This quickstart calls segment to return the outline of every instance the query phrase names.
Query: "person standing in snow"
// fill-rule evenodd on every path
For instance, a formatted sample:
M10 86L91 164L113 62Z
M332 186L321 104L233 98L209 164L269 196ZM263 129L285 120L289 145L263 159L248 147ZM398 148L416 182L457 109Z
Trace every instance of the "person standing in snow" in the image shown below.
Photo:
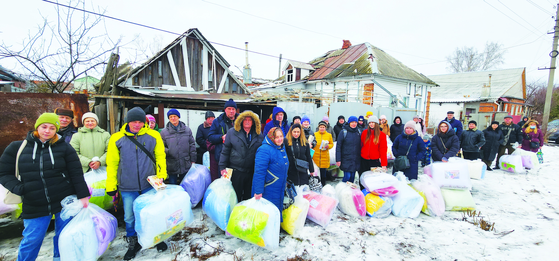
M301 117L299 116L294 116L292 120L292 125L298 123L296 124L301 124Z
M504 136L500 129L498 121L493 121L489 127L485 130L483 132L486 142L482 147L481 154L481 158L483 162L487 165L487 170L492 171L491 165L497 154L499 149L500 144L504 143Z
M528 121L529 118L527 116L523 116L522 119L517 125L523 129L525 128L524 126Z
M460 138L463 131L463 126L461 121L454 118L454 112L452 111L448 111L447 114L447 118L446 118L440 122L442 122L445 121L449 123L450 127L449 128L454 130L455 135L459 138Z
M447 162L450 157L454 157L458 152L460 148L460 141L456 135L454 129L452 129L450 123L443 121L439 124L437 134L433 137L431 141L432 149L432 155L433 161L438 161Z
M423 159L419 159L422 161L422 167L424 167L430 164L431 164L432 149L431 148L431 137L428 135L424 135L423 137L423 141L425 149L425 154L423 155Z
M65 197L75 194L84 207L88 207L90 193L84 178L79 158L74 149L57 134L60 124L58 115L51 113L43 113L35 123L35 130L28 132L26 139L22 141L15 141L9 144L0 158L0 184L12 193L22 197L22 215L24 229L22 233L23 238L19 246L18 255L18 260L33 260L37 258L48 228L54 214L55 234L53 241L53 260L60 260L59 245L58 240L61 232L70 220L64 220L60 217L62 208L61 202ZM19 172L19 179L15 176L17 164ZM26 143L19 153L24 141Z
M146 119L150 128L159 132L161 132L161 130L159 128L155 118L153 115L148 114L147 116L146 114Z
M314 135L316 142L315 152L313 156L313 160L320 169L320 177L322 185L325 186L327 177L327 169L330 165L330 161L329 150L333 148L333 142L332 135L326 131L328 124L322 120L318 125L318 131Z
M401 134L404 132L404 125L400 116L396 116L393 121L393 125L391 126L390 127L390 138L392 142Z
M289 162L288 178L297 186L305 185L309 185L309 176L308 171L313 174L314 170L314 166L310 152L309 144L303 133L302 135L302 127L299 123L294 123L291 127L284 141L287 155ZM308 168L304 169L297 165L297 160L301 160L308 163Z
M414 120L415 124L414 128L420 138L421 137L423 136L423 128L419 121L420 121L420 117L417 115L413 117L413 122Z
M338 137L340 132L343 128L345 124L346 126L345 117L342 115L340 115L336 124L333 129L335 136Z
M357 127L361 133L362 132L363 132L366 127L364 116L359 116L358 118L358 122Z
M284 135L289 131L289 125L287 121L287 115L285 111L280 107L274 107L272 117L273 120L266 124L263 133L267 133L272 127L278 127L283 131Z
M323 116L322 121L322 122L326 123L326 132L327 132L332 136L332 140L335 141L336 141L336 135L333 130L329 123L329 120L328 116ZM319 127L321 126L317 126L316 131L317 132L319 131Z
M85 173L90 170L96 170L102 166L106 166L106 156L108 143L111 135L106 131L102 129L98 126L98 118L96 114L89 112L82 115L82 123L84 127L79 128L77 133L73 135L70 144L77 153L81 163L83 172Z
M463 153L464 159L475 160L480 158L480 149L486 142L484 134L481 131L477 130L477 121L471 120L468 124L469 129L462 132L462 136L460 140L461 146Z
M316 145L316 141L314 138L314 133L310 125L311 124L310 120L308 116L304 115L302 118L302 129L304 133L306 139L309 143L310 149L314 149L315 145Z
M69 109L60 108L56 108L54 112L58 116L60 124L60 128L58 132L58 134L62 136L62 141L63 139L66 143L70 143L73 134L77 132L74 125L73 121L74 117L74 113L73 110Z
M387 162L387 151L388 147L387 142L387 136L381 132L378 119L376 116L370 116L368 120L368 127L361 135L361 159L360 170L359 175L366 171L368 171L373 167L382 167L382 169L386 170Z
M543 131L539 127L538 122L534 120L530 120L524 124L522 132L523 134L523 139L521 149L528 151L537 152L539 151L540 147L542 147L544 143L544 138Z
M405 125L404 129L404 133L398 136L395 140L392 147L392 151L395 157L403 156L407 156L410 164L409 168L402 170L405 176L410 180L417 179L418 175L418 161L423 159L426 151L425 149L425 145L421 137L417 136L417 132L415 129L415 121L408 121ZM393 173L397 172L393 168Z
M203 164L203 154L208 151L207 144L206 142L208 138L210 129L212 124L215 117L214 113L211 111L207 111L205 114L205 121L201 124L198 127L196 137L196 142L199 146L197 149L197 159L196 163L199 164Z
M237 106L235 102L230 98L224 105L224 112L214 120L210 128L208 136L208 151L210 151L210 170L212 181L220 177L219 169L218 165L220 158L222 147L229 129L233 128L234 123L239 114L237 112Z
M180 121L180 115L179 111L175 109L170 109L167 114L169 121L166 126L161 132L161 137L165 145L165 150L167 165L167 172L169 177L168 184L178 185L195 162L197 157L195 141L191 130L184 122Z
M336 164L344 173L344 177L342 182L354 182L355 178L355 174L360 168L360 164L361 160L360 156L361 146L361 133L357 127L357 117L351 115L348 120L349 125L344 126L344 129L340 133L338 137L336 149Z
M389 136L390 136L390 127L388 123L387 124L387 119L385 115L381 115L380 120L380 127L383 133L384 133Z
M499 169L500 167L499 161L501 156L505 154L505 150L509 156L511 154L518 148L523 141L522 128L512 122L512 116L508 115L504 117L504 122L499 126L504 136L504 140L501 144L497 156L497 160L495 169Z

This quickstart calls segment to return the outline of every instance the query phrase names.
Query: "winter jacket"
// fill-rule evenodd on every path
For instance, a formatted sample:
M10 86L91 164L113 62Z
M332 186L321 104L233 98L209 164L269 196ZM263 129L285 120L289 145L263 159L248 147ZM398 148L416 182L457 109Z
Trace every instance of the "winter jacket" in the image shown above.
M460 142L459 138L455 134L455 130L450 127L446 133L439 132L439 127L437 127L437 134L433 136L431 141L432 149L432 155L433 161L440 161L444 158L448 159L448 158L456 156L460 148ZM450 125L448 122L442 121L439 126L443 123Z
M202 124L200 124L197 130L196 138L196 142L199 146L198 151L197 149L197 154L204 154L207 150L208 152L206 141L208 139L209 133L211 126L205 127L203 122Z
M152 187L147 180L148 176L157 175L158 178L166 179L167 177L165 146L161 137L160 133L145 126L136 134L131 133L128 128L128 124L125 124L120 131L112 135L109 141L107 152L107 171L106 192L117 191L117 184L120 191L140 191ZM128 137L133 137L149 151L154 157L156 162L155 165L148 155L146 155L142 149L137 147Z
M402 122L401 118L398 116L394 119L392 127L391 125L390 128L390 138L392 142L401 134L404 133L404 125ZM400 119L400 123L398 124L396 123L396 119Z
M345 172L355 172L360 169L360 165L361 137L360 132L357 128L352 128L347 124L340 133L338 137L336 148L336 162L341 162L340 169Z
M316 145L316 139L314 139L314 133L311 128L310 126L307 128L302 127L303 131L304 131L305 137L307 140L308 141L310 136L313 136L313 140L311 146L313 149Z
M420 136L419 138L417 131L410 135L404 133L398 136L395 140L392 147L392 151L395 157L404 156L407 154L410 164L410 168L403 170L404 174L409 179L417 179L418 173L418 161L424 159L426 151L425 144Z
M338 137L340 132L344 127L345 126L349 124L347 122L344 122L344 124L339 124L341 123L337 122L333 129L335 136Z
M387 122L383 124L379 124L382 130L382 132L389 136L390 136L390 127Z
M483 146L481 151L482 153L482 159L488 161L493 161L495 158L498 152L500 144L504 141L504 136L499 126L495 131L490 125L488 128L483 131L483 132L486 142Z
M219 157L220 157L223 144L222 136L227 134L228 130L233 127L235 120L230 120L226 115L226 113L222 113L221 115L214 119L209 131L208 138L209 142L215 145L215 149L214 150L216 162L219 162ZM237 118L239 114L235 114L235 119Z
M522 133L522 129L518 125L511 123L511 125L507 125L503 122L499 127L501 130L505 138L504 142L506 142L508 146L509 145L513 145L516 141L517 143L522 144L523 137ZM510 130L510 134L509 136L509 132Z
M374 142L374 132L368 141L366 141L367 134L372 129L368 128L361 134L361 145L362 143L361 152L361 157L366 160L374 160L379 159L383 167L387 166L387 137L384 133L380 133L378 142L376 145Z
M72 138L73 134L78 133L71 122L65 129L60 129L58 132L58 134L62 136L62 141L63 139L66 143L70 143L70 142Z
M230 168L244 172L253 173L255 155L257 150L262 144L264 137L261 133L261 125L258 116L254 113L250 111L245 111L239 115L235 121L234 127L228 131L221 153L219 164L219 169L220 171L226 168ZM247 135L242 126L243 120L247 117L252 117L253 123L249 134Z
M268 200L276 206L281 213L283 209L284 189L285 191L289 163L285 149L283 145L278 146L271 141L266 135L261 145L256 154L253 180L252 185L252 194L262 194L262 197ZM283 221L282 216L280 213L281 221Z
M464 152L479 152L481 147L485 144L486 140L484 134L476 128L477 129L469 129L465 131L463 131L460 140L461 147Z
M296 185L309 185L309 175L306 171L302 172L298 171L295 158L301 160L303 160L309 163L309 170L312 174L315 171L312 159L310 155L310 148L308 143L304 146L302 146L299 139L292 138L292 144L290 147L286 139L284 143L286 149L286 153L288 157L289 163L288 178Z
M85 181L79 158L74 149L59 136L59 140L52 145L48 142L43 144L31 131L26 136L27 143L19 158L19 173L21 181L15 177L16 155L23 141L15 141L9 144L0 158L0 183L8 190L17 195L22 196L23 205L21 218L30 219L52 215L60 212L62 208L60 202L67 196L74 194L79 198L89 197L89 190Z
M423 137L425 133L424 134L423 128L419 122L416 122L414 126L414 130L416 131L418 136L421 137ZM405 128L404 131L405 133Z
M539 148L543 146L544 142L544 137L543 132L540 128L540 126L535 121L531 120L524 124L523 127L524 127L522 131L523 135L523 137L521 149L528 151L537 152L538 152ZM532 122L536 123L536 127L535 131L531 131L529 132L526 130L530 130L528 125ZM540 145L539 146L538 148L531 148L530 145L531 142L536 142Z
M457 120L454 117L450 120L446 118L440 122L442 122L447 121L450 125L450 129L453 129L457 137L460 138L463 131L463 126L461 121Z
M366 127L366 125L364 124L360 124L358 123L357 127L360 132L363 132Z
M314 135L317 143L316 147L314 148L315 152L313 156L313 160L318 167L321 168L328 168L330 165L330 161L329 150L333 148L334 142L330 133L326 132L325 131L322 135L318 130ZM326 150L321 150L320 147L322 143L322 140L325 140L329 142L328 145L328 149ZM336 152L331 152L334 153Z
M94 127L96 128L91 129L84 127L79 128L77 133L73 135L70 144L76 151L80 160L83 172L86 173L90 169L89 164L92 160L93 157L99 157L99 159L101 166L106 166L106 154L109 140L111 135L106 131L102 129L98 126Z
M167 166L167 173L170 175L185 175L191 167L192 163L196 161L197 157L195 141L191 130L183 121L179 121L176 131L174 128L172 123L168 122L165 128L161 130L161 139L164 141Z
M273 109L272 120L266 124L263 133L263 135L267 135L270 129L274 127L279 127L283 131L284 137L289 131L289 125L287 119L288 119L287 114L281 107L274 107ZM280 127L280 123L276 120L276 116L278 112L283 112L284 115L283 120Z
M336 137L337 138L335 133L334 133L333 129L330 125L329 122L326 128L326 132L327 132L332 135L332 140L335 141L336 141ZM319 127L317 125L316 130L317 133L319 131Z
M423 143L426 151L425 152L422 160L422 165L423 167L428 165L431 164L432 149L431 148L431 142L429 139L426 143L425 140Z

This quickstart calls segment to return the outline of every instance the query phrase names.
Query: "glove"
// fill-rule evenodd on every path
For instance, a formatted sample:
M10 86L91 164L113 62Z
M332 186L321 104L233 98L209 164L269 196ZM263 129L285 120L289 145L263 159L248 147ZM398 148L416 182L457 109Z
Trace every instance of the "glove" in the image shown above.
M117 190L108 192L106 192L106 194L112 197L116 196L116 195L118 191L118 187L117 186Z

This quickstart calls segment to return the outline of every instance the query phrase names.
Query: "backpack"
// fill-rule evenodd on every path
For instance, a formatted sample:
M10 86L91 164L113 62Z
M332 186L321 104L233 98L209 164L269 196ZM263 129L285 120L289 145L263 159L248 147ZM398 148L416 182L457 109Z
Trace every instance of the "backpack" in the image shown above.
M347 135L347 129L343 129L342 131L343 133L344 139L344 141ZM357 129L359 134L360 137L361 135L361 129L360 131L358 127Z

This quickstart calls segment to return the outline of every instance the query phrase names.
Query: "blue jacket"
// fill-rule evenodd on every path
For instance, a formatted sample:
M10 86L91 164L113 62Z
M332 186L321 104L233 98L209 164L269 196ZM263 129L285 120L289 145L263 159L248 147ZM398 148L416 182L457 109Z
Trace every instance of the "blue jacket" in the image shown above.
M407 155L410 163L410 168L403 171L405 175L409 179L417 179L418 173L418 161L423 159L426 151L425 144L421 137L418 136L417 132L412 133L414 134L408 135L404 133L396 137L392 147L392 151L395 157Z
M432 151L432 155L433 161L442 161L443 157L447 159L456 156L460 148L460 141L456 135L454 129L449 129L446 133L442 133L438 131L436 135L434 135L431 141Z
M255 163L254 174L252 184L252 194L260 194L276 206L281 213L283 209L284 192L286 185L287 175L289 163L284 145L278 146L276 145L266 136L260 147L257 151L255 159Z
M263 133L263 135L267 135L270 129L274 127L280 127L284 133L284 137L289 131L289 125L287 121L287 115L285 111L280 107L274 107L273 111L272 120L266 124ZM282 122L282 126L279 126L279 122L276 119L276 114L280 112L284 112L284 117Z
M457 120L454 117L450 120L446 118L440 122L446 121L451 125L451 129L453 129L458 139L460 139L463 131L463 126L461 121Z
M356 128L352 128L348 125L345 125L343 129L340 132L337 141L336 152L336 162L341 162L340 169L345 172L354 172L360 169L361 153L361 132Z
M222 113L221 115L214 119L209 131L208 141L216 146L214 152L216 161L219 162L223 144L222 136L226 134L230 128L233 128L234 122L236 120L230 120L226 115L226 113ZM236 112L235 119L240 115Z

